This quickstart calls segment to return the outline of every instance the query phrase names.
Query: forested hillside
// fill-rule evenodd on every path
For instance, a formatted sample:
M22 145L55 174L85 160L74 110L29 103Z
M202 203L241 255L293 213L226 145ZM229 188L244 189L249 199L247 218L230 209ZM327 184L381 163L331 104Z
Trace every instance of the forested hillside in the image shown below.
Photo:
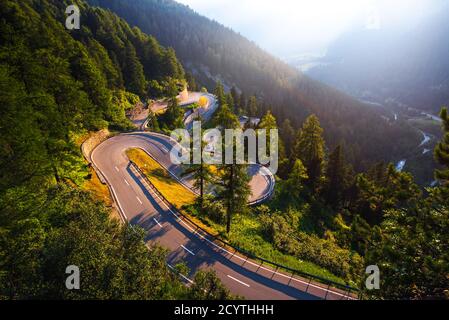
M144 34L138 28L130 28L128 24L112 13L98 8L92 8L83 1L77 1L83 13L82 30L68 31L65 27L65 8L73 1L47 0L2 0L0 4L0 216L0 299L52 298L97 299L226 298L229 292L214 281L214 274L201 275L196 288L187 289L165 265L166 252L158 247L149 252L145 245L143 231L110 220L108 209L79 188L89 174L75 140L87 131L108 127L125 129L130 125L125 116L125 110L144 98L177 92L177 84L184 81L184 72L172 50L161 47L155 39ZM80 290L72 292L65 289L65 267L73 264L79 266L83 273ZM206 295L203 286L211 282L215 288Z
M159 87L170 88L169 83L176 83L183 80L183 70L172 51L162 48L154 38L146 36L136 28L132 29L122 20L113 14L98 8L90 8L81 2L85 16L82 30L70 32L65 29L65 1L2 1L1 6L0 60L1 80L5 87L1 112L2 145L9 148L1 148L3 163L2 173L7 175L1 177L2 190L35 176L41 177L50 172L57 182L67 178L76 182L76 172L82 169L79 163L79 152L73 148L73 136L87 130L94 130L109 126L125 128L129 126L124 110L133 106L133 102L146 97ZM23 151L19 154L15 152L18 148ZM24 175L19 180L17 175Z
M233 165L223 165L217 174L210 174L214 168L204 163L190 167L189 173L197 177L197 182L216 185L218 198L200 194L197 202L187 208L190 213L212 227L233 244L255 255L306 272L361 288L366 297L378 299L449 299L449 277L448 234L445 230L449 227L449 119L447 109L442 109L441 116L445 138L437 145L434 155L441 167L435 175L441 185L421 191L410 173L397 171L394 165L377 164L364 173L356 173L344 157L344 146L338 146L330 152L323 138L325 132L320 124L320 120L314 115L309 116L295 136L294 131L288 124L281 127L281 131L287 132L295 149L283 152L281 147L280 167L273 197L262 205L251 207L245 206L247 188L244 171L231 170ZM238 118L225 103L214 118L214 126L229 128L239 127ZM365 270L366 266L378 266L381 271L381 290L364 290ZM278 128L276 119L269 110L257 126L260 130ZM223 89L219 85L216 90L219 101ZM280 145L287 144L281 140Z
M233 85L247 96L256 95L259 101L263 101L264 106L259 107L257 114L262 116L268 105L280 122L289 119L295 129L298 129L307 116L313 113L319 117L326 133L326 140L331 149L340 143L345 143L347 156L357 170L366 169L369 165L378 161L390 161L399 159L405 151L415 146L419 136L404 124L397 123L393 125L381 118L376 111L339 92L312 80L262 50L253 43L229 29L196 13L187 7L170 0L157 1L153 0L88 0L92 4L110 9L125 19L131 24L137 26L147 33L155 36L164 45L173 47L188 71L193 74L198 81L210 89L214 87L217 80L221 80L229 90Z

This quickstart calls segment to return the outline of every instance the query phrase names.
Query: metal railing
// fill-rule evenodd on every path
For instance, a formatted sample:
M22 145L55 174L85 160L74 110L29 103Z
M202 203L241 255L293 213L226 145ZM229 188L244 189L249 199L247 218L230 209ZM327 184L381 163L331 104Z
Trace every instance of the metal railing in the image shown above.
M307 285L305 291L307 294L312 287L325 292L324 299L327 299L331 294L341 296L341 299L351 300L356 299L360 296L360 290L356 288L346 285L324 278L298 270L273 262L233 245L217 236L210 233L189 218L169 202L165 197L154 185L142 170L134 162L130 161L130 165L139 173L154 193L156 193L159 197L172 212L176 216L189 224L193 227L195 235L199 236L199 231L203 234L200 236L212 243L218 242L231 249L234 251L233 253L222 247L216 246L223 251L229 252L232 256L231 259L239 253L247 258L241 258L244 260L244 264L250 261L249 259L260 262L256 272L258 272L264 265L274 267L276 270L268 270L273 273L272 278L281 270L288 272L289 275L281 274L289 279L288 284L289 286L293 280L302 282ZM298 280L297 276L306 280Z
M251 206L255 206L263 203L266 201L270 198L271 198L274 192L275 184L276 183L274 175L266 168L267 167L261 166L261 170L265 170L268 174L263 175L268 181L269 189L267 193L262 197L253 201L248 203Z

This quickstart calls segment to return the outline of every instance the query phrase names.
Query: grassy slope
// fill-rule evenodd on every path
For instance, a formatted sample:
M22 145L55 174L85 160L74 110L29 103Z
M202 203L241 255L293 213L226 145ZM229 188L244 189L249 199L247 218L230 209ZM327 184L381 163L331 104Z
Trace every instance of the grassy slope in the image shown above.
M344 284L346 282L341 278L336 276L324 268L310 262L300 260L293 256L283 253L278 250L268 241L262 236L260 223L256 215L252 214L237 214L233 217L230 235L226 235L225 230L225 226L218 224L207 218L201 217L202 221L218 232L222 238L227 240L231 244L265 259L269 260L294 269Z
M184 206L193 204L196 198L195 194L173 179L168 172L142 150L138 149L129 149L126 153L130 160L137 164L141 170L145 173L154 185L164 197L178 209L182 209Z

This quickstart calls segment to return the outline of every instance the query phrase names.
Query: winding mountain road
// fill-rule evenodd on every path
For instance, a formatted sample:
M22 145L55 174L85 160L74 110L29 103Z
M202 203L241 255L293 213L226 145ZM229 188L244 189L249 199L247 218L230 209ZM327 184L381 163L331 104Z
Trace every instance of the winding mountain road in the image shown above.
M91 153L91 161L109 185L123 219L134 225L142 227L147 233L146 241L159 244L169 249L168 261L169 267L181 262L186 263L191 272L186 279L201 269L213 268L223 283L234 293L249 299L276 300L293 299L352 299L345 292L274 270L228 249L221 247L206 235L197 232L193 226L181 219L170 204L166 203L134 166L130 162L125 153L129 148L139 148L148 153L174 176L179 179L181 167L171 163L169 152L176 142L165 136L153 133L135 132L112 137L101 144ZM259 199L265 200L267 194L272 192L275 181L260 174L261 167L255 165L250 167L252 196L249 202L255 202ZM192 182L188 180L180 180L187 188L191 188Z

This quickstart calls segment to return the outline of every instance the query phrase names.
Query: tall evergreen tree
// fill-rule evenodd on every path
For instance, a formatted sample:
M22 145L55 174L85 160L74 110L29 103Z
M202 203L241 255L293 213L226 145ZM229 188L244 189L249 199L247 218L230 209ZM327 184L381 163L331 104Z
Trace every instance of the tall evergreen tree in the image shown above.
M228 233L230 231L232 215L246 205L250 193L249 182L250 180L247 171L247 166L236 164L235 154L236 152L236 143L240 143L237 141L233 141L231 146L225 146L226 141L224 141L223 148L230 147L234 148L234 156L233 163L220 165L218 168L221 174L217 183L218 187L218 198L224 202L226 209L226 229ZM231 111L227 105L223 105L221 109L217 114L215 118L215 124L221 127L222 131L226 129L233 129L240 128L240 124L236 115Z
M267 131L271 129L277 129L277 123L276 119L272 113L270 112L272 111L267 111L267 112L262 118L258 126L258 128L262 129L266 129Z
M223 85L221 82L222 81L218 81L214 90L214 94L217 98L220 108L226 104L226 96Z
M437 171L436 169L436 178L438 179L446 185L449 185L449 117L447 108L442 108L440 116L443 122L443 126L444 134L443 140L437 145L434 152L436 160L445 168Z
M198 91L199 89L194 76L190 73L186 73L186 79L188 86L188 90L191 91Z
M248 116L252 117L256 117L258 113L258 102L256 96L251 96L249 99L247 108Z
M345 164L342 148L339 144L335 149L329 156L329 159L326 168L325 176L326 179L324 189L324 196L326 203L330 205L336 209L341 201L345 190L347 186L346 179L347 174L348 170Z
M269 109L267 112L262 118L259 124L258 125L258 129L265 129L266 131L266 140L267 152L272 149L271 148L271 130L278 129L277 123L276 119ZM277 149L280 160L285 158L285 150L284 145L278 135L278 140L276 146L272 146Z
M213 180L213 172L212 174L211 166L203 162L203 157L201 156L199 164L191 164L182 174L183 177L191 175L194 180L194 187L200 191L199 203L201 211L203 211L204 195L204 191L208 183ZM205 145L206 145L204 141L202 141L199 150L192 148L192 152L197 152L202 156Z
M233 112L235 113L236 110L234 97L233 96L231 93L227 93L229 94L226 94L226 103L232 111Z
M169 102L168 105L167 109L161 118L162 125L164 125L168 130L172 130L185 127L184 126L183 121L184 116L184 112L182 108L179 106L178 101L176 97L172 97Z
M164 63L163 63L165 70L165 74L173 75L172 76L173 78L182 79L185 75L184 70L182 66L177 59L176 56L175 52L173 48L168 48L165 53L164 59Z
M230 93L233 99L234 103L234 110L235 114L239 114L238 110L239 108L240 103L239 100L240 98L236 88L233 86L230 91Z
M221 107L215 115L213 119L214 125L217 127L221 127L224 133L225 128L226 129L235 129L240 127L240 123L237 117L226 104L225 104L221 106Z
M244 92L242 92L239 97L238 102L238 115L243 115L243 114L246 110L247 104L247 100L245 95Z
M148 120L148 127L149 127L151 131L158 132L160 131L160 129L157 117L155 113L150 109L149 111Z
M138 59L135 49L129 42L126 47L126 66L124 72L124 77L127 84L127 89L132 92L140 96L144 96L146 86L143 66Z
M298 158L295 162L286 182L286 186L287 186L286 190L294 199L298 200L305 188L305 183L308 179L307 171L303 164Z
M412 204L420 198L421 192L418 186L414 183L413 178L410 173L404 172L398 172L392 163L385 168L385 176L380 182L376 182L373 178L365 174L359 174L356 178L356 191L357 195L355 201L350 205L354 211L362 215L364 219L373 225L381 223L383 219L384 212L396 208L400 208L407 207Z
M295 157L301 160L307 170L307 173L309 177L308 184L312 191L315 191L320 185L323 173L325 154L325 143L323 137L323 130L320 125L318 118L314 115L310 115L305 121L297 136L295 148Z
M235 164L225 164L220 166L219 168L222 173L220 177L220 181L218 183L219 188L218 195L218 199L220 199L224 202L226 210L226 232L229 234L231 227L232 216L240 210L245 207L246 204L251 193L249 185L250 178L249 178L246 165L240 165L233 163Z
M294 130L289 119L285 119L282 124L279 130L279 133L285 145L286 151L286 156L290 156L294 151L295 131Z

